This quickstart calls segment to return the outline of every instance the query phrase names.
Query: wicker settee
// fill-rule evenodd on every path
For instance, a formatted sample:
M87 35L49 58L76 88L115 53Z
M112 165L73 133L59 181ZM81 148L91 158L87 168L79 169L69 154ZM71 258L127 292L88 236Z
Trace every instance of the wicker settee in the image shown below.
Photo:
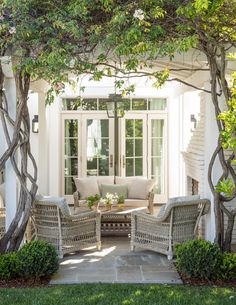
M161 209L161 210L157 216L150 215L140 212L133 212L131 215L131 250L133 250L137 247L148 249L167 255L168 259L172 259L174 254L175 246L188 240L196 238L199 223L201 216L206 214L209 210L210 205L210 201L206 199L191 199L190 197L182 198L178 201L171 202Z
M101 246L101 231L100 233L101 218L100 213L92 212L83 213L76 215L71 215L69 207L64 198L50 197L40 197L35 200L33 209L32 218L35 230L36 239L40 239L45 240L55 245L59 256L61 257L65 254L80 250L86 247L95 246L100 250Z
M116 190L116 186L123 186L127 188L126 191L125 202L125 206L131 208L146 207L150 214L153 214L153 204L154 194L152 190L155 184L154 180L141 177L132 177L94 176L83 178L74 178L75 183L77 190L73 195L74 199L74 207L84 206L82 205L86 203L86 198L91 195L100 194L102 197L103 188L110 186L115 189L107 191L114 194L114 192L118 193Z

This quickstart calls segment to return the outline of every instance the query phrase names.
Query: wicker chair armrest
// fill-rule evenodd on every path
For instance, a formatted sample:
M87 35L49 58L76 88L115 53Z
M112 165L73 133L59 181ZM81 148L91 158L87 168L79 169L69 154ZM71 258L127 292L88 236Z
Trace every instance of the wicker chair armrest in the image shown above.
M162 222L163 221L159 221L156 216L148 214L144 212L140 211L135 211L131 213L131 217L133 218L138 217L138 218L142 218L143 220L152 221L157 224L159 223L160 225Z
M86 218L94 218L94 219L101 216L101 213L96 211L93 211L89 212L85 212L78 214L74 214L67 217L68 218L73 221L81 221Z
M73 193L74 204L74 208L76 207L80 207L79 206L80 195L78 191L77 191Z
M150 214L152 214L153 216L154 210L154 193L152 190L150 193L149 191L148 198L148 207Z

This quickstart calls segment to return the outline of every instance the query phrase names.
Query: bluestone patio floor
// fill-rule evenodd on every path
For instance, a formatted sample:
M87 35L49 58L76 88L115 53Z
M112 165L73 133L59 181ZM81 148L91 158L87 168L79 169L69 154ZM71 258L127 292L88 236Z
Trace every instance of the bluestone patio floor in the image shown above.
M130 251L130 239L127 237L102 237L102 248L100 252L95 248L90 248L64 257L61 261L59 271L52 279L50 283L55 284L91 283L152 283L175 284L181 284L182 282L172 262L168 261L166 256L148 250L136 249L134 253Z

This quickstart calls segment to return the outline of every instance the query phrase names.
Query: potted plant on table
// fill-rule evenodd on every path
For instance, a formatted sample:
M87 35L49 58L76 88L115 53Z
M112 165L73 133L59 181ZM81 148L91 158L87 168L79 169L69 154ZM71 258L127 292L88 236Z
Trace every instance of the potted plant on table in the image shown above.
M99 200L100 202L101 196L99 194L95 194L97 195L87 197L87 201L88 207L92 210L97 210L99 205Z
M124 208L125 200L125 196L121 194L122 195L118 195L117 204L119 209L123 209Z

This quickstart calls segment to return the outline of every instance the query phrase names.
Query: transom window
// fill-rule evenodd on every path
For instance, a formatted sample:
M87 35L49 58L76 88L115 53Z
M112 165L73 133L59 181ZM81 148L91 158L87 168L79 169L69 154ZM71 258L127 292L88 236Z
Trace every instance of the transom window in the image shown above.
M106 109L106 102L110 99L102 98L83 98L85 99L77 98L68 98L62 100L62 111L69 111L105 111ZM145 111L152 110L165 111L167 106L167 102L165 98L124 98L122 102L124 110L128 111Z

